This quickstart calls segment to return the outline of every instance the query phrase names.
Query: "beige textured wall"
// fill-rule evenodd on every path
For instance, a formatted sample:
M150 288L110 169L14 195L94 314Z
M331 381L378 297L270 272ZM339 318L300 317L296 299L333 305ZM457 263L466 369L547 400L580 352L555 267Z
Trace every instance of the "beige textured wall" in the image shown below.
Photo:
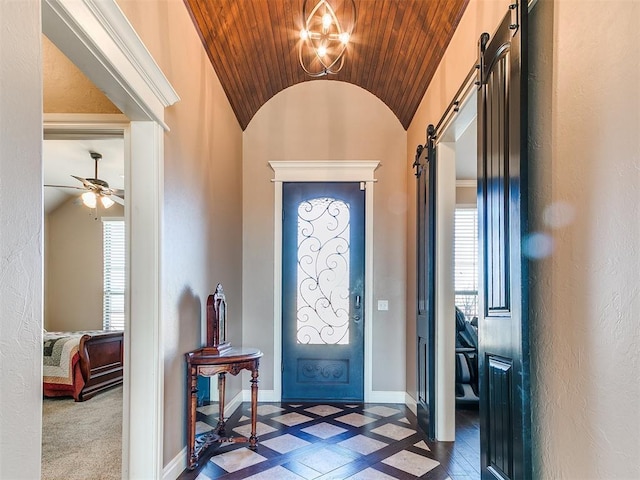
M163 260L162 305L165 372L164 464L170 461L186 446L185 425L186 406L184 400L185 376L184 353L201 345L202 324L206 299L220 281L224 286L229 306L229 338L233 344L240 345L242 338L241 310L242 298L242 132L197 34L183 2L178 0L152 2L141 0L120 0L119 4L158 64L181 98L179 102L166 110L165 120L172 130L165 134ZM232 398L240 389L239 378L231 377L228 383L228 398Z
M0 319L0 348L1 354L0 383L0 478L19 480L40 478L41 469L42 353L42 310L43 304L42 239L42 98L41 93L42 71L40 20L40 0L22 0L15 2L0 2Z
M373 311L373 390L390 391L404 391L405 315L406 178L405 173L406 133L392 112L378 99L363 89L347 83L322 80L295 85L277 94L259 110L245 131L243 155L244 173L244 277L244 342L261 348L266 354L261 366L261 387L272 390L274 370L273 359L274 224L274 196L273 173L267 162L271 160L378 160L382 162L375 175L378 180L374 190L374 299L389 299L389 312Z
M99 210L96 217L94 211L77 202L77 198L71 198L48 215L45 222L45 285L44 328L51 331L102 330L103 308L103 242L102 216L111 217L124 217L124 208L116 203L108 210Z
M45 35L42 35L43 73L43 108L45 113L122 113Z
M531 213L534 232L545 234L553 242L550 256L532 262L532 404L536 467L535 478L592 479L640 479L640 381L640 336L638 326L640 295L640 161L640 3L632 1L539 1L532 15L530 93Z
M468 6L407 132L407 154L405 173L408 182L407 263L407 281L406 328L407 334L406 377L407 391L411 396L416 397L416 354L415 341L416 324L415 307L416 303L415 294L416 290L415 279L416 274L415 241L416 236L415 225L415 177L410 167L413 162L417 145L426 143L426 127L430 124L436 125L477 59L477 43L480 35L484 32L493 33L511 2L504 0L470 0Z

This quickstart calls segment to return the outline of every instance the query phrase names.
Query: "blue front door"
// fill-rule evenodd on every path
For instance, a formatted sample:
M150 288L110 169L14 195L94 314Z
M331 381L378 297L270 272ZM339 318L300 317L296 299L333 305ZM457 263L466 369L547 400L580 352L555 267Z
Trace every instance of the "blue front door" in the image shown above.
M358 183L308 183L283 183L283 362L282 369L283 401L364 401L364 286L365 192Z

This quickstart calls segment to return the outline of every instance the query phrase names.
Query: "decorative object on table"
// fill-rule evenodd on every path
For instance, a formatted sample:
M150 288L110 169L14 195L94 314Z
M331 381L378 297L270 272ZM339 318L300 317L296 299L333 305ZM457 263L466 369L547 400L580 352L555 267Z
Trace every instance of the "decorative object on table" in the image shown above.
M206 341L206 348L210 349L210 354L220 354L232 347L226 340L227 311L226 300L222 285L218 284L214 294L209 295L207 300L206 321L207 334Z

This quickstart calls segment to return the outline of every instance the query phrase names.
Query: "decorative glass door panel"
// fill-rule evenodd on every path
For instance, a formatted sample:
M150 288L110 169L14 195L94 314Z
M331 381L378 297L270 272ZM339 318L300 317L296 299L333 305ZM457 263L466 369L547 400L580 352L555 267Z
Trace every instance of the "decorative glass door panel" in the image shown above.
M363 307L362 303L364 279L364 192L358 183L283 183L283 400L347 400L354 401L363 399Z
M348 204L338 199L325 197L312 199L298 204L298 251L297 286L298 291L297 306L297 343L302 344L349 344L349 270L350 248L349 240L350 224L350 213Z

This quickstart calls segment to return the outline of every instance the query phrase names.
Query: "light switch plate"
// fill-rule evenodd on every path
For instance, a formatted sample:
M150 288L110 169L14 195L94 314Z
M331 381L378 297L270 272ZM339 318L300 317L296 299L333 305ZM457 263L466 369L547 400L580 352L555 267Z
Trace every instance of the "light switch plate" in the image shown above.
M380 311L388 311L389 307L388 302L388 300L378 300L378 308L376 308Z

